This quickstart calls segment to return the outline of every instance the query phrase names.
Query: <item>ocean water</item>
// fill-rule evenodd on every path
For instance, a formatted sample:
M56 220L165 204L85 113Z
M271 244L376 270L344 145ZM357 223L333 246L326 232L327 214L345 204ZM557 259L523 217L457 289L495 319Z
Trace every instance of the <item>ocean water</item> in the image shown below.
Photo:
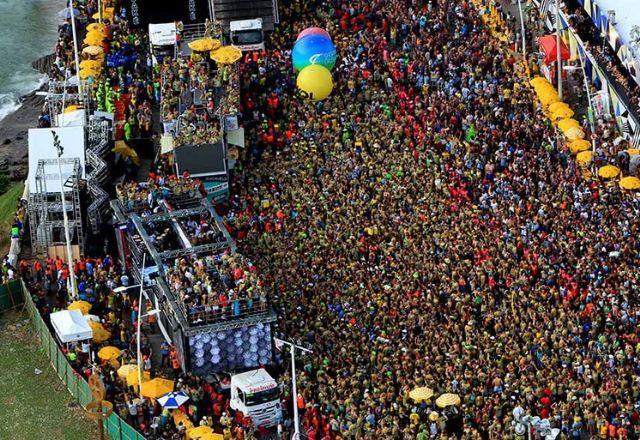
M45 76L33 69L31 65L33 61L42 56L52 53L57 37L57 26L63 21L57 15L59 11L65 7L65 0L0 0L0 120L20 108L19 97L36 89L45 80Z

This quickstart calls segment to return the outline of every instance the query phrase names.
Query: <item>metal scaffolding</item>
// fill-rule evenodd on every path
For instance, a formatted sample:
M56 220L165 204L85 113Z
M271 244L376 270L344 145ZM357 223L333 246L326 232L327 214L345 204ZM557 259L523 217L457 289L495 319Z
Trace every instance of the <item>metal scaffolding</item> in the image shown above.
M58 179L58 175L52 176L46 174L45 166L57 166L59 159L40 159L38 163L36 174L36 186L35 191L30 192L28 210L32 248L35 254L41 257L47 255L50 246L65 245L64 227L61 192L47 190L47 180ZM81 169L80 160L76 158L60 158L60 163L67 166L71 165L72 172L64 184L65 201L71 241L78 246L80 256L84 254L85 238L83 228L80 199Z
M88 165L87 176L87 185L92 202L87 209L87 214L92 232L97 235L100 231L100 226L108 213L109 205L109 198L107 192L102 188L108 179L109 175L109 169L107 164L103 158L109 153L111 145L111 137L112 133L111 124L109 120L91 117L89 127L89 142L86 151L86 164Z

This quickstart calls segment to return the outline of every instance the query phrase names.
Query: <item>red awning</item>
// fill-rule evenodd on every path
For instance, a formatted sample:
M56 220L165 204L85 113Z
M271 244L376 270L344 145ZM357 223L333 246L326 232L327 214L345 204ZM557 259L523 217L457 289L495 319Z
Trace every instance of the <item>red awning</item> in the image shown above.
M546 35L538 39L538 42L542 51L544 52L545 56L545 63L548 64L556 62L557 56L556 35ZM561 58L564 62L570 58L570 53L569 49L566 45L562 39L560 41L561 45L560 48Z

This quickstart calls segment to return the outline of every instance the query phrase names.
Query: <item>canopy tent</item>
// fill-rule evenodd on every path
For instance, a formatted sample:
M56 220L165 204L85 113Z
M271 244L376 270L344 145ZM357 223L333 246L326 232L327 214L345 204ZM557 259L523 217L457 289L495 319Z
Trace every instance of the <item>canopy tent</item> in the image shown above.
M545 57L544 61L547 65L557 61L557 48L556 44L557 40L555 35L546 35L538 38L538 42L541 49L544 53ZM571 55L569 49L561 39L560 52L561 60L565 61L569 59Z
M52 325L60 341L64 343L86 340L93 338L93 331L80 311L76 310L64 310L50 314L50 316Z

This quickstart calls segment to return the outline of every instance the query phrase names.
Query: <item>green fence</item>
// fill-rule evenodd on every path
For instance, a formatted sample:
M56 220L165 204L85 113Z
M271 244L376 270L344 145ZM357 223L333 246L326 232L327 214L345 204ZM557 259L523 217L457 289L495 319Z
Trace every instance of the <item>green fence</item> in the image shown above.
M32 299L22 281L19 281L15 289L20 291L21 297L24 298L25 306L34 329L38 336L42 348L46 353L58 375L64 383L69 391L77 400L84 407L93 400L88 383L77 373L73 369L68 362L66 357L61 351L46 325L38 312ZM145 438L123 420L114 412L104 423L105 431L112 440L143 440Z
M19 305L22 305L24 301L23 287L21 280L16 280L10 282L6 284L0 285L0 313L10 309L14 308Z

